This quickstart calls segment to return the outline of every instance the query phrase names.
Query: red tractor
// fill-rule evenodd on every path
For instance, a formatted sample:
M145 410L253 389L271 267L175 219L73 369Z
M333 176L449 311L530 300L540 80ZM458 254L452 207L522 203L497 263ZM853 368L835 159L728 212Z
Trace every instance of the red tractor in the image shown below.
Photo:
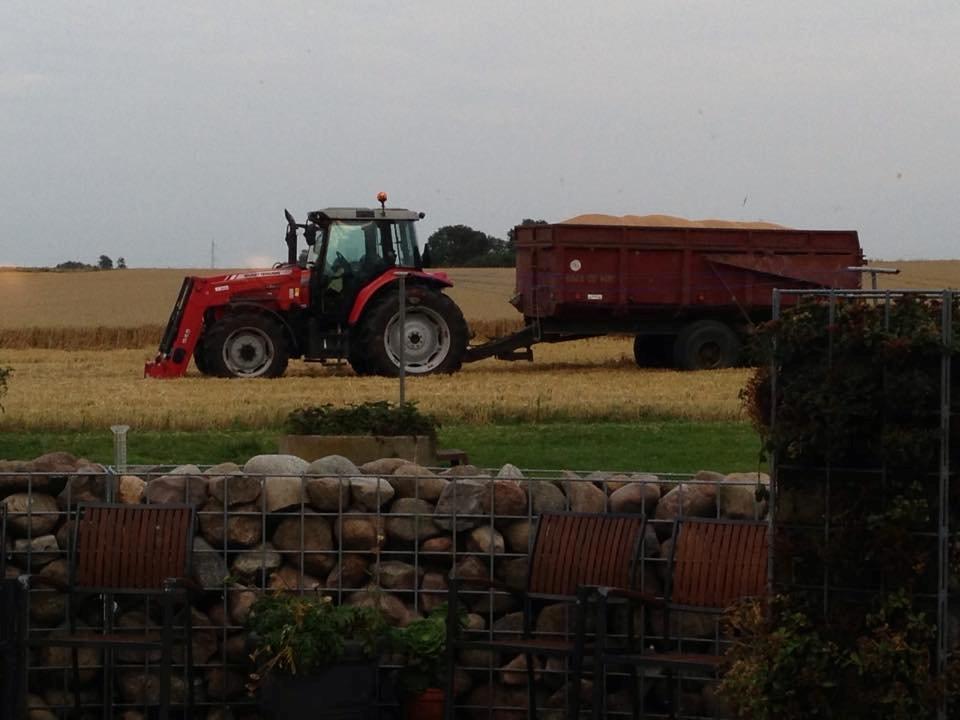
M184 376L192 356L202 374L224 377L277 377L284 374L290 358L318 361L346 358L358 374L396 375L399 371L401 341L408 374L451 373L461 368L467 344L467 328L461 310L442 290L453 285L444 273L424 271L413 224L424 214L385 207L386 194L379 194L380 208L329 208L308 213L307 222L300 224L286 211L288 259L271 269L217 276L185 278L154 361L145 365L145 377L167 378ZM407 302L405 328L400 329L399 274L405 274ZM300 229L308 246L305 258L298 261L297 242Z

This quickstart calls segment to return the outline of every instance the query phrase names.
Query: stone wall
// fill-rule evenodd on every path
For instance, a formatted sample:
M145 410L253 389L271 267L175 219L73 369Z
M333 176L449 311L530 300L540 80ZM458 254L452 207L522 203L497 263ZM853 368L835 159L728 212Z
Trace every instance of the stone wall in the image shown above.
M642 547L641 582L648 591L660 593L673 520L679 515L752 519L765 516L766 507L757 488L769 482L765 475L702 472L690 477L595 472L585 476L570 472L530 475L509 464L489 472L467 465L436 471L397 459L380 459L358 467L344 457L330 456L310 463L288 455L256 456L242 466L138 468L123 475L64 453L52 453L25 463L0 461L0 500L9 515L3 544L7 576L28 575L66 579L72 516L78 502L101 500L138 503L191 502L198 508L192 574L205 590L191 610L195 632L193 647L200 718L255 717L245 690L248 662L244 623L257 596L267 590L330 591L339 603L380 606L392 624L402 626L446 601L447 575L493 577L517 588L524 587L537 516L547 511L644 513L651 521ZM462 656L456 682L464 716L488 717L488 705L526 707L525 659L470 652ZM46 650L31 656L30 684L33 718L55 717L54 708L72 705L68 651ZM157 677L144 653L119 653L114 692L118 708L128 707L129 718L141 717L135 708L157 700ZM521 632L522 612L508 593L473 592L467 596L470 630L504 636ZM35 582L29 598L32 632L62 630L68 607L64 596ZM538 691L543 706L562 708L566 691L563 667L549 662L538 666ZM81 651L81 696L86 702L98 703L102 692L101 659L95 652ZM563 605L549 603L536 606L538 632L568 634L571 618ZM140 606L120 603L116 618L118 627L143 628L156 620ZM687 711L712 715L711 688L694 688L683 695ZM680 615L674 631L688 637L713 637L714 627ZM609 709L624 709L628 696L624 682L614 679L610 684ZM640 617L638 627L651 636L662 632L662 617ZM81 618L92 627L101 621L82 607ZM497 711L495 718L526 717L524 712ZM182 697L185 685L177 678L174 691ZM651 703L662 689L652 684Z

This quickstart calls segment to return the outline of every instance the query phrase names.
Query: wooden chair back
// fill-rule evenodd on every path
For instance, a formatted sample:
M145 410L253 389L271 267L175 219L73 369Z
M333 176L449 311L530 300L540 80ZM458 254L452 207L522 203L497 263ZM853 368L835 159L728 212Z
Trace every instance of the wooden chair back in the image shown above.
M194 508L186 504L140 505L95 503L79 506L73 546L72 584L75 588L108 592L156 592L162 590L166 579L189 576L193 536Z
M722 609L728 607L740 598L764 595L767 591L768 556L767 529L766 523L717 520L684 519L675 523L673 554L668 599L673 604L696 607Z
M614 586L633 589L637 558L644 533L645 519L639 515L572 513L545 513L540 516L529 568L528 592L534 594L573 596L580 585Z

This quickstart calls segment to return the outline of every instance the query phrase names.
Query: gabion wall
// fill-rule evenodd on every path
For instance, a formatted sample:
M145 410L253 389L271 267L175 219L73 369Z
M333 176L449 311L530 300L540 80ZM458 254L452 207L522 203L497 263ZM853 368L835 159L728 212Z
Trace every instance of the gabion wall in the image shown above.
M727 475L706 471L693 476L522 471L511 465L487 472L469 465L433 470L398 459L383 459L357 467L343 457L332 456L310 463L289 455L255 456L242 467L228 463L212 467L130 468L124 474L62 453L52 453L25 463L0 461L0 499L9 513L3 548L8 576L68 577L68 547L77 503L103 500L131 503L191 502L198 510L192 574L205 591L192 609L197 718L257 717L245 685L251 668L244 624L255 598L268 591L329 592L341 603L380 606L393 625L402 626L445 602L448 574L494 578L523 589L538 515L545 511L621 512L642 514L650 519L639 571L644 590L660 594L673 518L684 516L754 519L765 516L767 476L755 473ZM523 658L464 653L457 678L459 715L487 719L495 706L497 718L526 718L526 681ZM133 720L158 700L157 658L141 652L119 652L109 680L96 651L80 652L82 703L99 709L108 692L118 712ZM69 650L46 649L31 653L29 668L30 699L36 718L66 716L73 704ZM467 597L470 630L504 637L520 633L523 613L509 594L476 591ZM63 629L68 598L36 582L28 597L32 636ZM567 689L564 666L549 663L538 667L540 705L560 717ZM683 717L715 717L713 688L694 684L683 689ZM537 631L560 635L570 634L572 617L564 605L547 603L537 607ZM140 630L153 624L152 610L120 601L114 626ZM717 626L680 614L673 634L693 638L715 638ZM610 716L631 711L624 679L613 676L607 684ZM396 716L396 705L389 691L390 658L383 659L382 717ZM651 642L662 632L663 618L651 615L638 628ZM643 694L653 707L666 688L647 680ZM103 618L80 612L89 627L101 626ZM179 675L174 680L175 699L184 697L184 682Z

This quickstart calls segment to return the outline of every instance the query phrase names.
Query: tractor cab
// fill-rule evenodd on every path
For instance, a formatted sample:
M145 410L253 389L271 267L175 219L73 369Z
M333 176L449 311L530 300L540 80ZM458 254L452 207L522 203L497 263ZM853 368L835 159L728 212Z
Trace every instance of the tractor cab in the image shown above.
M397 268L420 270L422 265L414 224L423 214L404 209L328 208L308 213L307 222L302 225L291 223L295 248L296 227L302 227L307 245L306 265L311 272L311 295L314 314L332 324L343 322L352 308L358 293L385 272Z

